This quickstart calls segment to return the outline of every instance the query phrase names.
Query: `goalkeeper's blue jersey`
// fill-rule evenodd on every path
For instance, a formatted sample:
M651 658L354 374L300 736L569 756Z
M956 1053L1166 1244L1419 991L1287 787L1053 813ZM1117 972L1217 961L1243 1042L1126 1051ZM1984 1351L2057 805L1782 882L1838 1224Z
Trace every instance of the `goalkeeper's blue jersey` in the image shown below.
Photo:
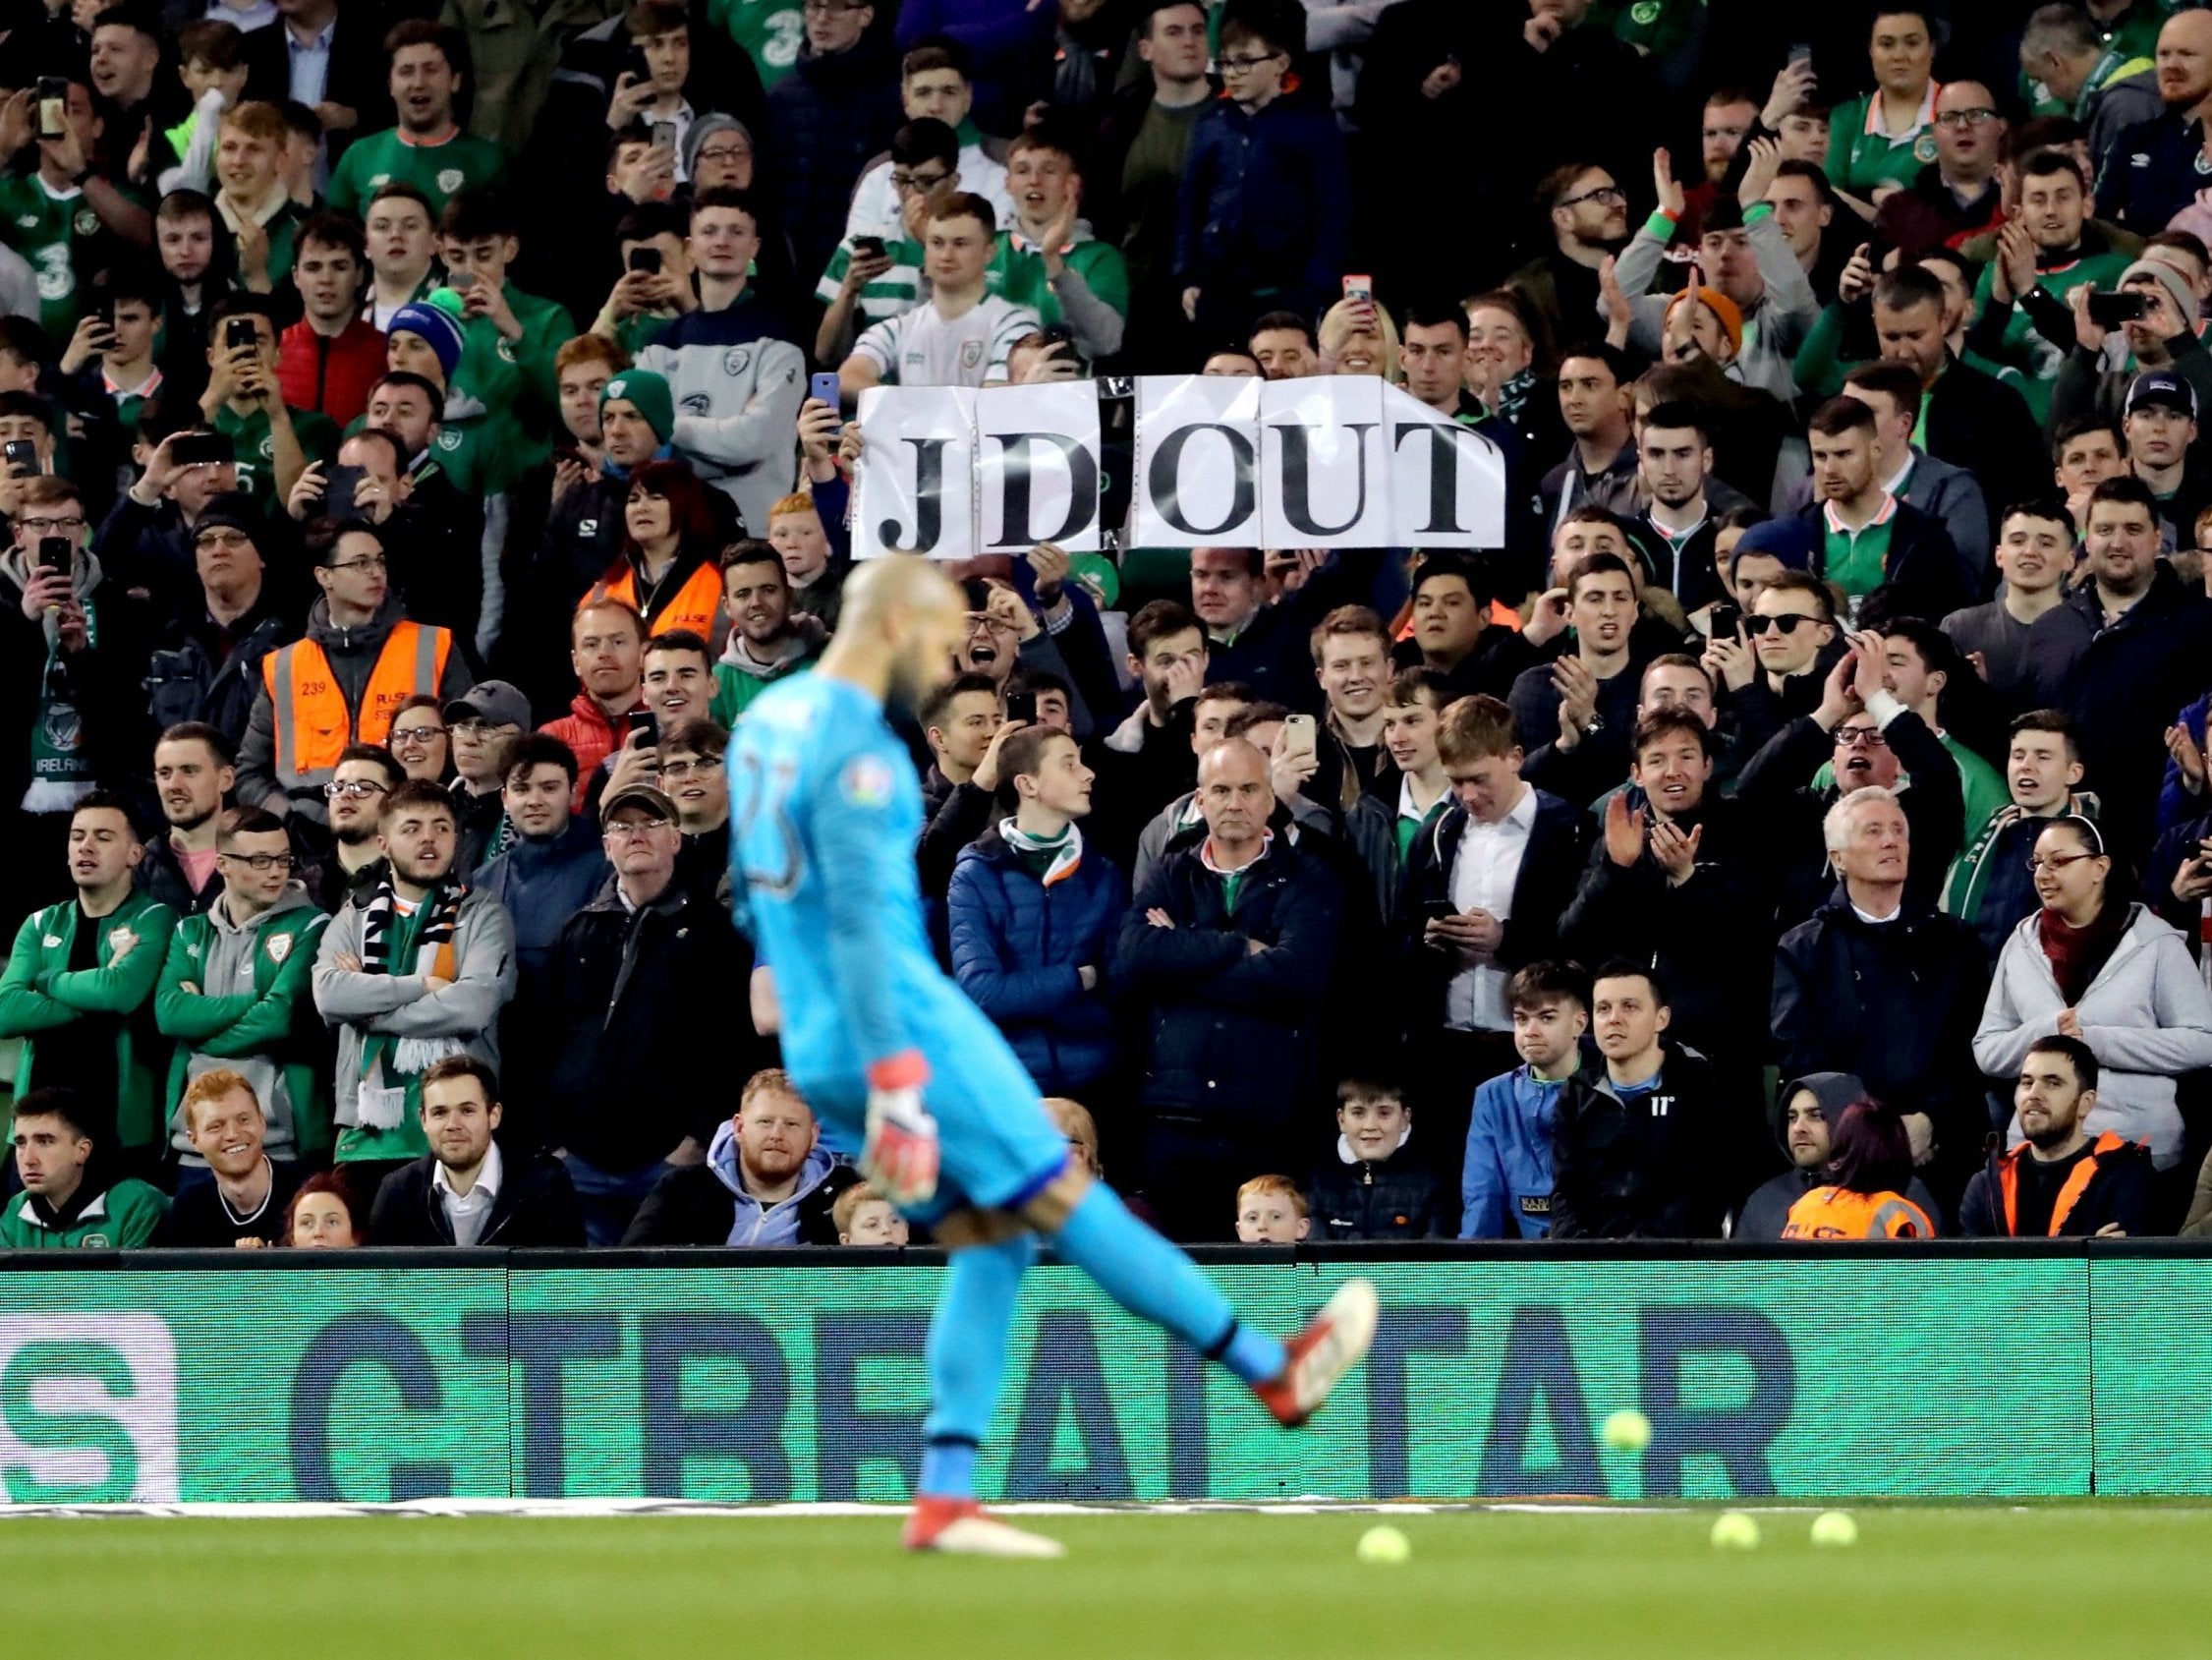
M819 672L778 682L752 703L727 751L735 918L773 976L781 1010L784 1064L801 1092L846 1152L858 1148L871 1063L910 1051L922 1053L931 1071L924 1099L939 1122L949 1198L1006 1205L1047 1180L1065 1159L1065 1141L1038 1105L1038 1091L996 1029L942 972L928 943L915 857L925 806L909 755L871 697L851 683Z

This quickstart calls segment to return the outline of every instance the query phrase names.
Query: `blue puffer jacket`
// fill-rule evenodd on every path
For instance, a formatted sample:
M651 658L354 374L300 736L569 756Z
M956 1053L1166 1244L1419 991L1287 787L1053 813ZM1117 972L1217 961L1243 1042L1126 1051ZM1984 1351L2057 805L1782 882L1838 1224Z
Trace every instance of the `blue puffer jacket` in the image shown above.
M1208 296L1217 303L1234 294L1268 296L1268 304L1312 315L1335 294L1347 252L1350 190L1343 137L1325 99L1289 93L1252 114L1225 98L1201 116L1191 136L1181 188L1174 267L1178 285L1220 291Z
M961 852L955 866L947 901L952 966L962 990L997 1024L1027 1070L1045 1094L1075 1094L1110 1072L1115 1060L1114 1021L1104 984L1113 962L1128 888L1120 871L1099 851L1087 848L1074 871L1048 887L1029 872L993 827ZM1078 970L1086 965L1098 969L1102 984L1090 993L1082 990Z

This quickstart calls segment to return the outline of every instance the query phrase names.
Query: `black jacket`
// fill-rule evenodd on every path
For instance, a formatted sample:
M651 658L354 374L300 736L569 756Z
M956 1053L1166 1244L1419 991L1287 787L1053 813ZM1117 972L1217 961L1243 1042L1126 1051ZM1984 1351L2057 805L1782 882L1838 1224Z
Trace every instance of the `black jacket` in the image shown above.
M2196 165L2204 140L2203 126L2181 111L2168 110L2154 119L2128 127L2122 134L2097 185L2099 208L2137 234L2149 236L2165 229L2177 213L2194 201L2204 182Z
M1924 1113L1934 1120L1941 1165L1957 1178L1934 1185L1953 1200L1991 1128L1970 1048L1988 991L1988 968L1978 938L1964 922L1907 903L1900 919L1875 925L1862 920L1840 885L1830 902L1782 938L1776 955L1771 1014L1778 1062L1785 1078L1829 1071L1855 1073L1873 1097L1900 1114Z
M1677 817L1679 827L1703 827L1692 879L1674 887L1647 851L1631 867L1615 864L1601 835L1594 839L1578 891L1560 922L1562 947L1590 966L1620 956L1653 967L1664 982L1673 1015L1669 1034L1702 1052L1743 1061L1763 1060L1767 1045L1764 1022L1745 1019L1745 1011L1764 1007L1769 997L1774 937L1774 909L1764 846L1772 830L1733 802L1708 796L1697 811ZM1641 789L1630 789L1629 806L1650 811Z
M735 1199L709 1166L704 1163L670 1169L644 1201L621 1241L626 1246L722 1246L729 1240L735 1215ZM809 1246L835 1246L839 1237L832 1214L837 1196L863 1178L853 1167L837 1163L820 1182L797 1200L798 1244Z
M2006 506L2050 490L2049 451L2041 430L2020 395L1997 379L1953 358L1928 393L1925 403L1925 435L1922 446L1929 454L1974 474L1989 505L1989 523L1997 525ZM1940 621L1941 613L1934 613L1925 620ZM1968 603L1986 597L1977 592ZM1966 550L1978 559L1981 550Z
M1457 1231L1451 1197L1428 1161L1402 1151L1385 1162L1334 1158L1315 1172L1306 1191L1316 1236L1332 1240L1408 1239L1450 1236Z
M1143 1104L1157 1111L1250 1129L1288 1126L1320 1091L1315 1059L1324 999L1336 957L1340 905L1338 885L1328 869L1277 833L1263 858L1245 869L1233 915L1224 902L1224 880L1204 867L1199 846L1173 848L1154 869L1132 901L1119 938L1117 977L1145 1007L1149 1054L1142 1090ZM1164 910L1176 926L1162 929L1147 921L1151 909Z
M177 609L152 643L145 687L154 731L187 721L201 721L222 731L235 748L244 738L259 689L262 658L300 636L300 617L274 603L265 590L261 601L226 629L214 621L196 593L190 611Z
M2060 708L2072 717L2080 733L2088 786L2097 791L2114 852L2134 860L2147 852L2168 756L2162 735L2185 705L2203 694L2212 658L2212 601L2189 591L2167 561L2158 560L2150 591L2108 626L2094 583L2073 590L2063 604L2037 618L2027 636L2025 662L2035 706Z
M1882 584L1862 600L1863 625L1874 628L1893 618L1912 616L1932 623L1983 598L1977 573L1941 524L1902 499L1896 503ZM1816 504L1798 516L1812 539L1814 575L1826 578L1824 508Z
M359 118L353 129L327 134L329 158L333 166L355 139L391 128L396 120L383 45L385 15L379 8L342 6L331 27L330 57L323 100L353 109ZM248 31L241 42L242 60L248 72L245 98L281 104L290 96L290 66L286 25L281 17L275 23Z
M151 833L143 843L143 856L133 874L134 887L172 908L181 917L199 914L210 908L225 890L219 869L210 873L206 886L196 894L171 842L166 827Z
M544 1035L551 1064L543 1085L553 1141L603 1169L628 1170L663 1158L688 1135L705 1142L733 1110L746 1080L768 1060L773 1048L755 1034L742 1001L753 963L724 910L703 903L678 885L633 914L625 907L611 876L600 896L564 927L551 971L552 1029Z
M1551 1215L1551 1237L1707 1237L1719 1231L1728 1173L1714 1146L1723 1113L1713 1067L1690 1050L1667 1048L1657 1089L1624 1102L1600 1072L1596 1086L1561 1090L1554 1118L1554 1190Z
M582 1247L586 1241L581 1209L566 1167L543 1155L524 1156L502 1148L502 1179L477 1244L482 1248ZM378 1246L451 1246L457 1241L433 1181L435 1155L425 1154L385 1176L373 1201L369 1235Z
M1516 879L1496 960L1498 966L1511 971L1558 954L1560 924L1582 879L1588 843L1588 822L1584 814L1566 802L1538 789L1535 820ZM1425 922L1450 904L1450 874L1468 820L1464 807L1454 802L1409 847L1401 881L1398 918L1400 950L1408 984L1407 1024L1415 1030L1435 1027L1442 1018L1444 996L1455 971L1452 955L1426 944Z
M2083 1191L2063 1217L2054 1215L2057 1226L2051 1236L2089 1236L2111 1224L2132 1237L2154 1232L2151 1220L2153 1169L2148 1147L2131 1142L2101 1152L2095 1140L2078 1157L2094 1160L2095 1170ZM1965 1190L1959 1213L1959 1231L1967 1237L2009 1237L2014 1231L2007 1222L2003 1178L2006 1164L2031 1157L2024 1144L2008 1155L1992 1151Z
M1761 815L1779 881L1780 919L1787 928L1812 915L1834 891L1835 880L1822 826L1828 809L1845 792L1842 780L1819 789L1810 781L1835 753L1833 736L1807 716L1788 723L1748 762L1738 781L1738 800ZM1909 709L1897 716L1882 733L1911 784L1898 795L1911 834L1906 886L1906 908L1916 914L1932 908L1963 841L1963 795L1957 764L1938 736Z

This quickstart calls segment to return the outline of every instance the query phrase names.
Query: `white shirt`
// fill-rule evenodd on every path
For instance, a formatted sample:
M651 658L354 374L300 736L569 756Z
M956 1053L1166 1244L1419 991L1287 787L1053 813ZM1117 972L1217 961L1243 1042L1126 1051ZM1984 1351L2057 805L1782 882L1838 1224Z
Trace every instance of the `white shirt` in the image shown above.
M1044 326L1035 312L995 296L987 296L957 318L945 320L933 301L872 326L860 335L852 354L875 365L884 383L913 387L941 386L977 387L1008 379L1007 360L1015 343Z
M1503 921L1510 917L1513 890L1530 841L1537 811L1537 790L1524 784L1520 799L1499 824L1487 825L1469 819L1463 829L1452 862L1448 892L1457 912L1481 908ZM1509 972L1493 964L1481 964L1456 973L1446 992L1446 1025L1457 1030L1510 1031L1512 1021L1505 995Z
M433 1160L431 1183L448 1219L457 1246L470 1246L478 1243L496 1198L504 1174L499 1147L495 1141L489 1145L474 1185L467 1194L458 1194L452 1189L446 1166Z

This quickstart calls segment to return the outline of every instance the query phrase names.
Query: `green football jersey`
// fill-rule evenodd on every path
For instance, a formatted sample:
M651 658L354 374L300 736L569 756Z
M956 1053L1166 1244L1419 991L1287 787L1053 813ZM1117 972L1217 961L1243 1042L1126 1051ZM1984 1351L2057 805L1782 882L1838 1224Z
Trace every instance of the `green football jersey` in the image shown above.
M795 0L709 0L708 15L709 22L719 27L754 59L764 86L771 86L794 67L805 42L803 6Z
M20 177L0 177L0 240L19 254L32 266L39 302L39 323L55 341L66 341L74 331L80 313L80 279L76 257L78 248L101 234L101 222L80 189L56 195L36 173Z
M376 191L390 181L404 182L422 191L430 202L434 222L450 198L464 191L497 186L504 174L504 154L496 143L463 131L437 144L409 142L396 127L363 138L346 150L332 171L326 203L333 209L360 214Z

